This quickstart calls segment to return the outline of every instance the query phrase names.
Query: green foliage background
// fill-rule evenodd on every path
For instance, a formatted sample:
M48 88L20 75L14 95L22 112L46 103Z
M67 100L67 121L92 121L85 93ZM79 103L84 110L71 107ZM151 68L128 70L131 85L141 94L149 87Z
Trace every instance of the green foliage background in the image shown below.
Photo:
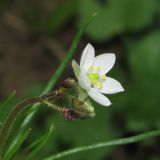
M89 26L85 32L83 39L84 39L94 44L95 50L99 50L97 46L103 46L106 52L111 52L104 47L115 42L121 47L120 52L115 52L118 58L115 66L109 74L109 76L113 77L121 82L125 89L125 93L108 96L114 104L111 107L107 108L95 104L96 116L94 119L82 121L68 121L58 114L46 109L44 107L39 110L27 127L33 130L29 132L24 130L24 140L19 150L18 146L18 153L15 149L10 157L5 159L12 159L14 155L18 159L30 159L39 160L51 154L77 146L85 145L116 138L160 128L160 83L160 0L106 0L69 0L63 1L57 7L50 11L44 10L33 3L28 3L23 13L23 17L32 32L37 34L54 36L55 32L60 32L66 24L73 23L74 28L79 29L85 23L86 23L93 13L97 11L97 16ZM116 154L126 154L125 158L130 160L135 159L158 160L160 155L156 149L159 145L158 141L153 140L137 145L137 150L132 153L128 152L126 148L120 150L112 148L105 148L94 151L85 152L85 154L77 154L61 159L78 160L86 160L90 159L94 160L113 159L117 159ZM14 93L0 103L0 121L3 121L8 112L18 100ZM28 96L39 95L45 86L41 84L37 87L31 87L26 94ZM9 142L11 142L18 133L18 127L29 112L26 111L18 120ZM1 14L12 4L9 0L5 1L0 1ZM40 138L40 140L34 145L41 146L32 156L28 154L34 147L29 145ZM150 156L146 155L146 151L148 148L152 150ZM51 125L56 126L48 132ZM80 57L81 53L77 53L77 56Z

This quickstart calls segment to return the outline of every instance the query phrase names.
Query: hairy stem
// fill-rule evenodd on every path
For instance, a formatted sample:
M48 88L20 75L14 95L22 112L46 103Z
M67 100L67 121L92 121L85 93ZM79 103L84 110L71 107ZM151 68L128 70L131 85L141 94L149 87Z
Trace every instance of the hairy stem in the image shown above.
M64 151L54 155L52 155L48 157L43 159L44 160L54 160L62 158L72 154L74 154L85 151L101 148L105 147L123 145L133 143L144 140L145 139L152 138L158 136L160 136L160 130L154 130L156 131L152 131L144 133L138 135L125 138L117 139L106 142L103 142L90 145L86 146L78 147Z

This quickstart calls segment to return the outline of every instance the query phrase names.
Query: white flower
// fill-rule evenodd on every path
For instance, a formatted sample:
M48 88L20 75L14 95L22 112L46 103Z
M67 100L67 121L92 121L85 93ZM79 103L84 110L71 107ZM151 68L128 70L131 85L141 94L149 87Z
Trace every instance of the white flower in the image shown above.
M106 75L106 74L113 66L115 62L116 56L115 58L115 54L111 53L105 53L95 57L95 52L93 46L90 44L88 44L85 48L82 54L80 62L80 74L78 78L78 82L81 88L82 88L87 91L88 95L95 101L100 104L104 106L108 106L112 104L111 103L109 99L105 96L102 94L112 94L124 91L124 90L121 84L116 80L107 76Z

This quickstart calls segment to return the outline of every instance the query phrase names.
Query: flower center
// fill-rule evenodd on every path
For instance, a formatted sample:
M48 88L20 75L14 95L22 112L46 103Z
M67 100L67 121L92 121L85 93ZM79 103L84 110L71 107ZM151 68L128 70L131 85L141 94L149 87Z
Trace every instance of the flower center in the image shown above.
M93 85L96 84L99 79L99 75L96 73L90 73L89 72L88 77L90 81L92 85L93 83Z
M103 83L106 79L106 75L105 74L103 75L100 74L101 68L99 67L90 66L89 69L88 73L88 77L90 81L92 86L99 88L97 89L102 89L103 87Z

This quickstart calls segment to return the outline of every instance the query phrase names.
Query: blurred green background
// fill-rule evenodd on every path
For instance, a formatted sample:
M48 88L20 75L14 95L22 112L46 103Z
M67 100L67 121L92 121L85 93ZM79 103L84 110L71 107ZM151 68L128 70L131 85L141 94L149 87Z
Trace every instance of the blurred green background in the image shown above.
M94 46L97 54L108 52L112 52L116 54L117 58L116 65L108 75L113 77L121 82L125 89L124 93L109 96L113 104L110 108L105 108L101 106L95 105L96 115L94 119L82 121L67 121L60 115L42 107L37 113L32 121L28 126L32 128L31 134L17 155L17 159L25 159L26 152L26 146L48 131L48 130L53 123L56 127L52 136L46 146L37 156L34 160L39 160L48 155L77 146L85 145L117 138L134 135L143 132L160 128L160 0L66 0L0 0L0 94L1 100L15 90L17 91L15 99L10 105L9 109L11 110L14 104L24 97L39 95L47 82L58 66L62 62L71 43L80 26L86 22L93 12L98 12L97 16L87 29L78 47L75 58L78 62L83 49L89 41ZM152 139L144 142L113 148L105 148L78 154L67 157L62 159L69 160L86 160L90 159L95 160L160 160L160 152L159 148L160 142L160 138ZM68 66L59 83L65 78L74 77L71 66ZM28 112L24 112L23 116L18 119L13 135L15 137L18 125Z

